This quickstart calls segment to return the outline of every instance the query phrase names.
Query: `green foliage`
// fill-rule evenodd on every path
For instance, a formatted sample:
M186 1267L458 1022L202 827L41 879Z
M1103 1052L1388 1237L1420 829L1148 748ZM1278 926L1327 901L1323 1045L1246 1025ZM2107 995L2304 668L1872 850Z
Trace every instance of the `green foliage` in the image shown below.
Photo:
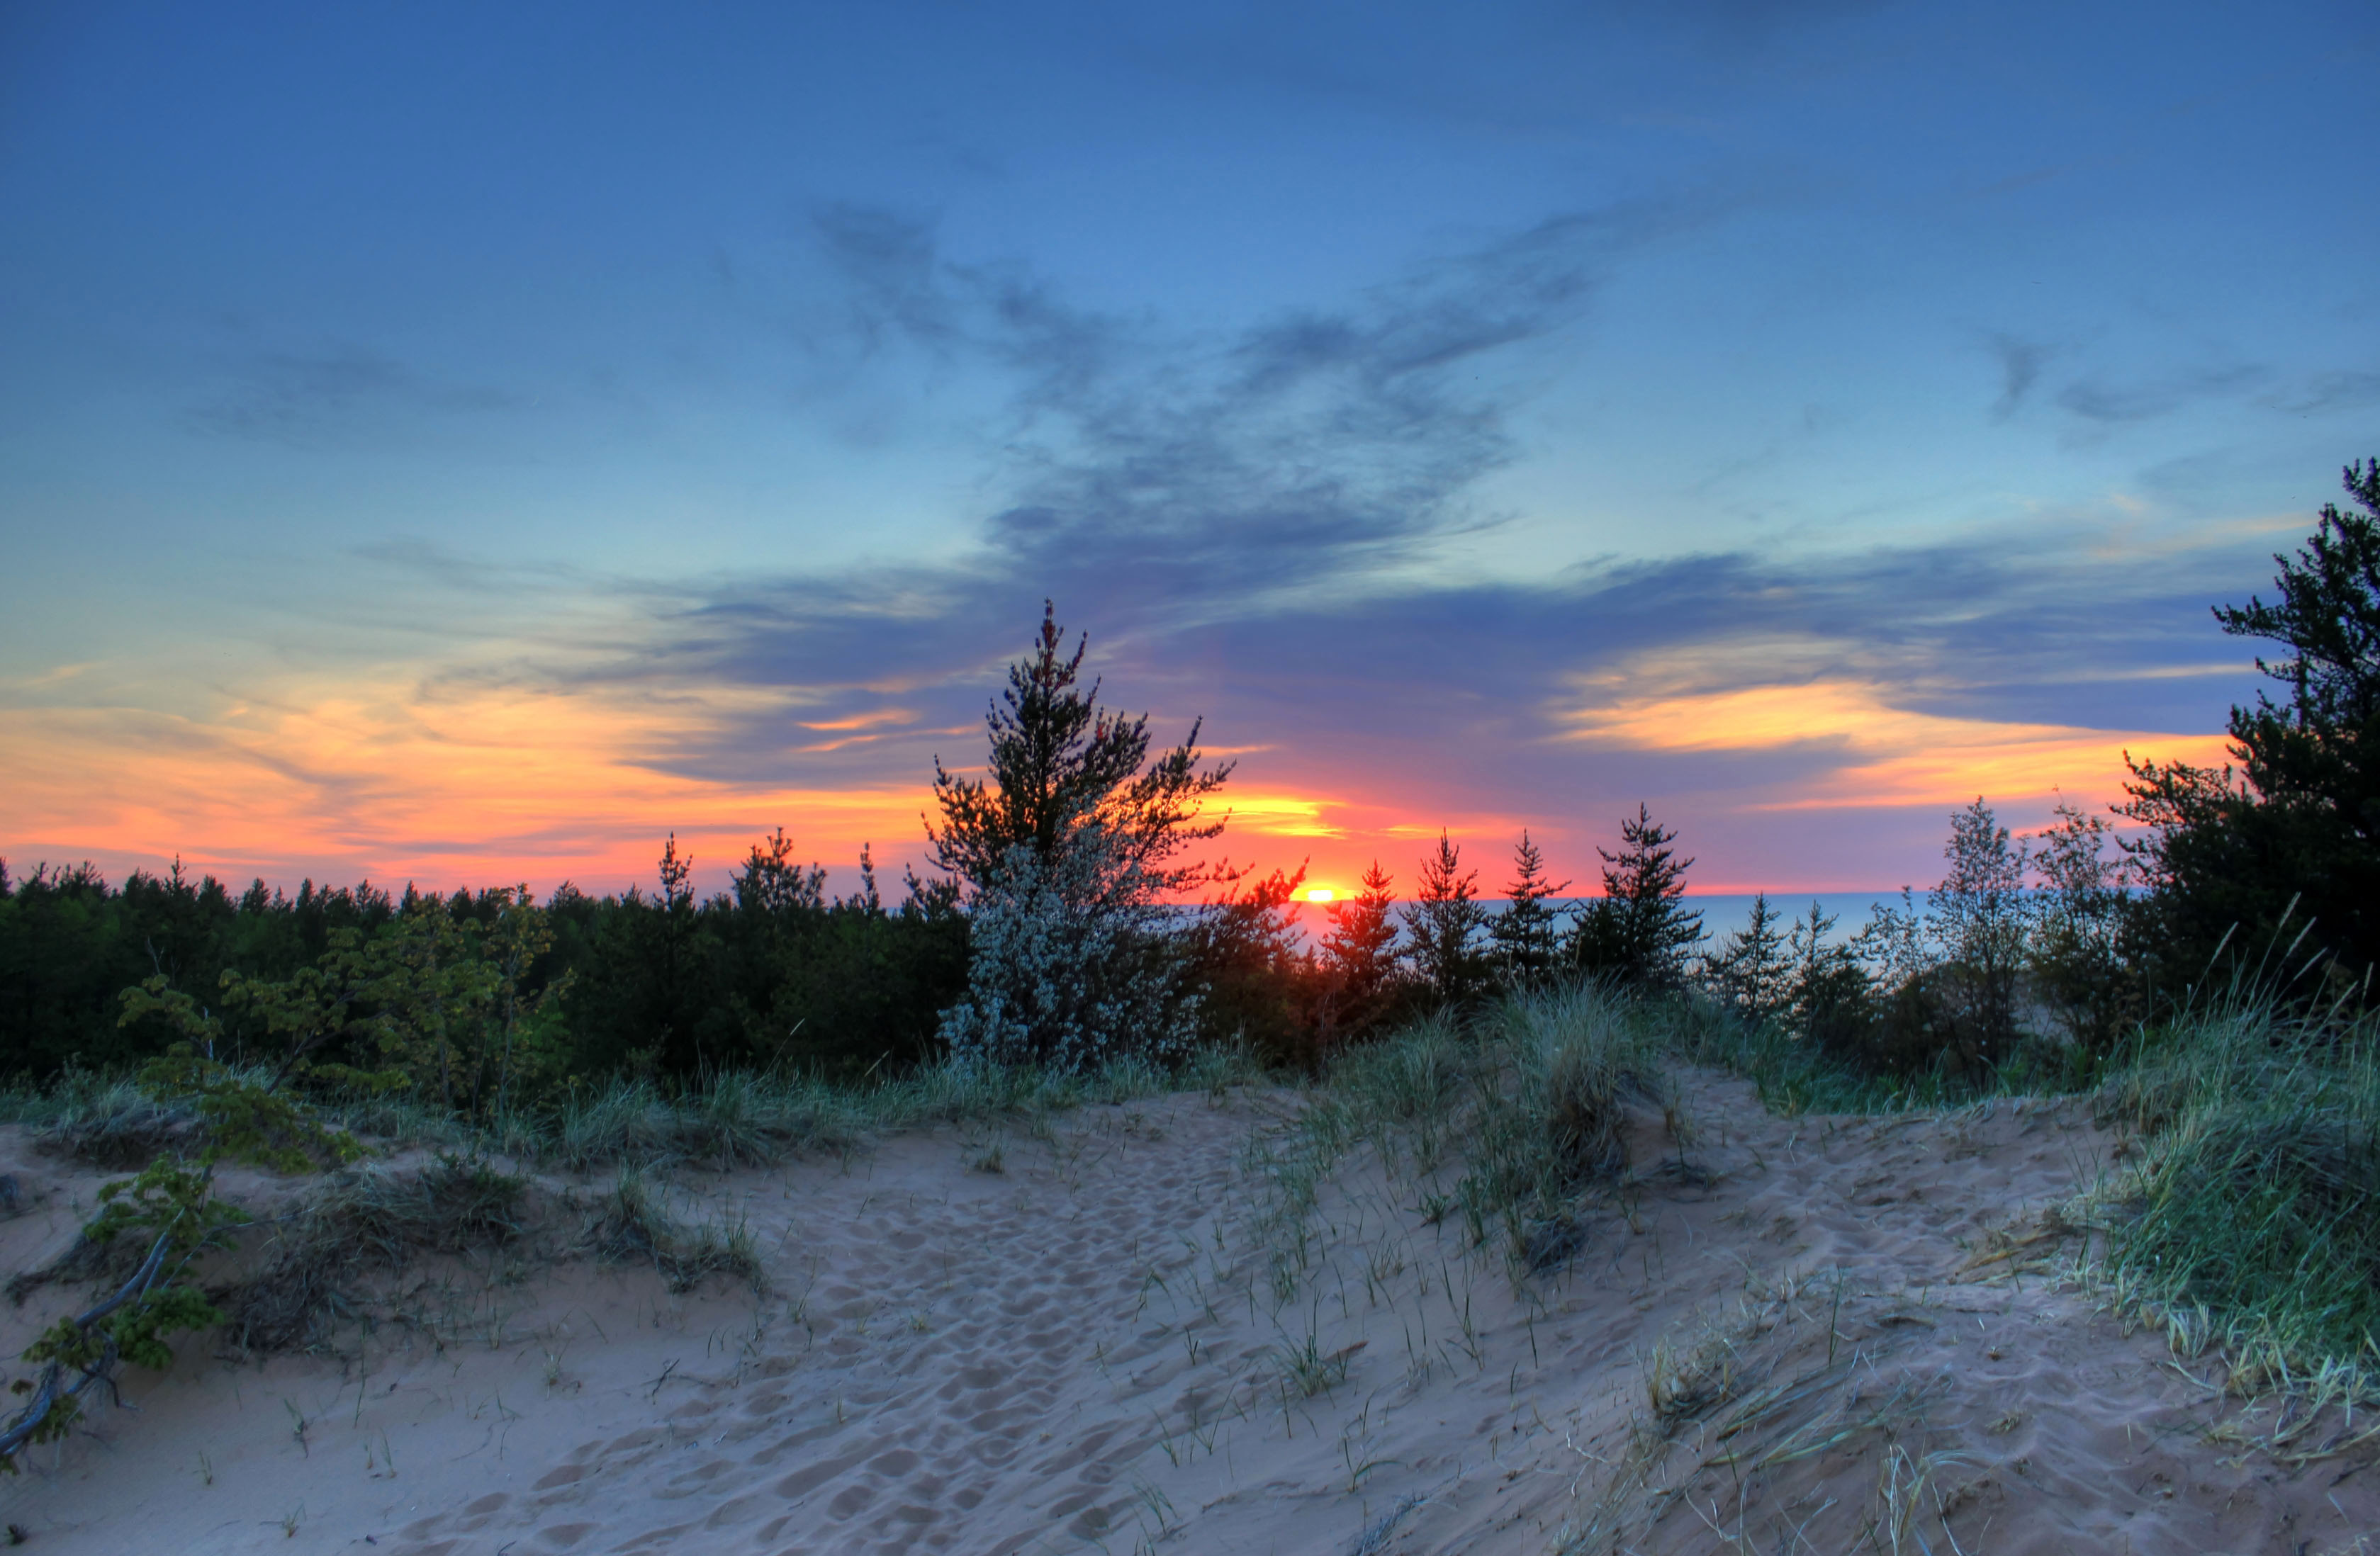
M127 1234L139 1234L149 1250L130 1277L114 1295L79 1316L60 1319L25 1348L21 1358L42 1369L38 1380L18 1380L11 1390L29 1402L0 1433L0 1467L16 1470L15 1453L25 1444L60 1440L80 1416L79 1395L112 1380L123 1361L161 1371L171 1366L170 1336L220 1323L222 1315L199 1289L182 1278L200 1252L221 1245L224 1233L248 1220L243 1212L212 1198L210 1169L190 1167L169 1156L159 1158L138 1176L104 1185L99 1192L100 1212L83 1231L87 1244L103 1248Z
M327 1126L310 1107L246 1073L206 1058L179 1044L167 1055L149 1062L140 1072L140 1085L162 1104L192 1108L204 1126L206 1140L197 1159L208 1165L229 1159L291 1174L306 1171L321 1161L342 1164L358 1159L364 1150L351 1134Z
M1229 779L1232 763L1202 770L1196 749L1200 726L1196 720L1184 742L1150 763L1147 718L1125 718L1098 706L1099 683L1078 685L1087 636L1065 657L1053 606L1045 603L1045 616L1030 655L1008 667L1008 688L986 716L990 748L985 778L952 775L936 757L935 796L943 824L928 827L936 864L978 891L995 887L1010 869L1011 850L1025 846L1044 870L1053 869L1076 830L1096 825L1110 838L1118 870L1143 877L1153 893L1172 896L1208 878L1201 867L1176 862L1184 849L1220 835L1223 823L1200 820L1202 804Z
M1675 857L1676 834L1650 819L1648 808L1641 803L1638 816L1621 821L1621 850L1616 853L1601 849L1603 896L1588 905L1574 923L1569 945L1572 967L1589 976L1612 980L1629 989L1659 992L1684 987L1692 953L1703 939L1699 912L1683 909L1684 877L1694 860Z
M675 888L593 899L566 887L540 905L516 887L449 897L302 888L295 899L258 887L235 898L215 883L136 875L113 890L92 872L46 872L0 890L0 1074L50 1080L102 1064L121 1077L178 1043L240 1071L260 1068L314 1098L409 1097L414 1104L483 1123L625 1067L683 1082L717 1068L787 1066L850 1075L929 1057L938 1014L964 985L968 926L951 886L911 880L908 900L888 911L863 860L863 891L841 901L771 887L799 871L780 832L757 879L739 877L737 897L694 900L674 850L666 854ZM140 1162L169 1130L162 1118L111 1155Z
M1560 914L1548 903L1569 888L1570 881L1550 882L1541 852L1524 827L1514 851L1513 878L1506 887L1507 906L1488 926L1497 977L1507 988L1525 990L1541 986L1556 975L1560 960L1561 923Z
M2277 555L2278 600L2216 608L2224 632L2279 644L2285 654L2257 667L2288 689L2285 703L2260 693L2254 706L2232 708L2228 728L2237 769L2133 762L2125 814L2149 829L2134 849L2154 893L2152 908L2170 985L2194 980L2234 928L2250 943L2268 937L2293 904L2315 922L2314 943L2332 951L2354 978L2380 959L2380 460L2347 466L2343 484L2356 512L2325 504L2315 529L2294 557Z

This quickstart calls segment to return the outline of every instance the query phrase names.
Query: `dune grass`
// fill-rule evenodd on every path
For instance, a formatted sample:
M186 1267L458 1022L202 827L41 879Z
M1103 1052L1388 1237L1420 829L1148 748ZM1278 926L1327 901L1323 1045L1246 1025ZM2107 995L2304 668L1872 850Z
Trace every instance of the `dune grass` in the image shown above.
M1633 1001L1596 986L1512 996L1467 1020L1432 1016L1335 1058L1288 1132L1263 1147L1277 1229L1295 1226L1343 1151L1364 1141L1426 1187L1446 1173L1442 1213L1460 1213L1475 1244L1500 1243L1521 1275L1560 1262L1584 1200L1646 1168L1624 1152L1627 1116L1661 1115L1681 1147L1691 1134L1674 1108L1669 1066L1706 1065L1751 1080L1774 1111L1870 1114L1958 1106L1996 1095L2082 1095L2102 1122L2121 1126L2137 1152L2128 1170L2090 1190L2071 1216L2095 1232L2073 1274L2131 1316L2167 1327L2185 1351L2220 1345L2242 1390L2279 1387L2380 1403L2380 1019L2344 1009L2293 1010L2266 983L2248 975L2138 1031L2120 1051L2092 1066L2046 1061L1981 1087L1872 1075L1772 1027L1744 1023L1700 995Z
M499 1155L539 1167L586 1173L627 1164L647 1169L698 1164L724 1172L816 1152L845 1153L875 1136L919 1128L1037 1116L1189 1090L1217 1092L1269 1079L1245 1050L1213 1046L1172 1067L1132 1057L1081 1072L948 1062L856 1086L795 1074L733 1071L712 1076L700 1087L667 1090L647 1080L617 1079L482 1121L457 1119L401 1092L325 1096L317 1104L322 1119L383 1147L422 1147L470 1155ZM141 1166L160 1153L191 1147L195 1118L188 1110L158 1101L129 1079L72 1071L52 1086L0 1093L0 1121L26 1124L43 1150L114 1170Z
M2137 1132L2140 1161L2100 1196L2097 1218L2106 1240L2092 1272L2127 1309L2163 1322L2185 1349L2221 1345L2243 1386L2292 1385L2319 1376L2367 1396L2380 1395L2380 1033L2370 1017L2291 1016L2263 998L2216 1001L2138 1034L2122 1067L2099 1096L2101 1116Z
M1999 1075L1987 1087L1951 1087L1938 1074L1902 1079L1868 1074L1775 1028L1736 1021L1709 1001L1682 997L1644 1017L1666 1031L1672 1054L1750 1079L1777 1112L1880 1113L1955 1105L1992 1095L2087 1094L2099 1120L2123 1128L2140 1152L2131 1168L2086 1195L2075 1216L2099 1234L2075 1274L2131 1316L2164 1326L2186 1352L2219 1345L2243 1390L2323 1380L2321 1389L2380 1401L2380 1021L2344 1002L2311 1008L2261 962L2201 987L2186 1004L2136 1028L2124 1046L2096 1064L2044 1062Z
M372 1162L332 1173L307 1185L287 1211L273 1220L254 1269L234 1282L222 1295L228 1338L244 1349L269 1353L315 1345L336 1323L359 1312L353 1297L358 1283L371 1270L400 1270L420 1255L460 1254L513 1242L531 1229L530 1182L482 1159L443 1153L419 1167L397 1173Z
M637 1167L624 1165L599 1203L586 1233L589 1246L601 1257L613 1261L651 1264L674 1293L689 1292L712 1274L730 1274L748 1283L757 1293L765 1287L763 1262L749 1225L739 1218L687 1222L674 1212L665 1185Z
M1617 1184L1630 1168L1631 1116L1667 1124L1673 1140L1680 1134L1662 1030L1650 1009L1593 983L1565 989L1515 994L1468 1018L1438 1012L1335 1055L1291 1120L1254 1143L1249 1164L1269 1183L1258 1230L1273 1249L1276 1295L1293 1287L1303 1260L1305 1222L1324 1184L1349 1148L1367 1144L1397 1173L1415 1179L1432 1219L1459 1214L1475 1247L1499 1246L1522 1273L1561 1264L1575 1248L1581 1200Z

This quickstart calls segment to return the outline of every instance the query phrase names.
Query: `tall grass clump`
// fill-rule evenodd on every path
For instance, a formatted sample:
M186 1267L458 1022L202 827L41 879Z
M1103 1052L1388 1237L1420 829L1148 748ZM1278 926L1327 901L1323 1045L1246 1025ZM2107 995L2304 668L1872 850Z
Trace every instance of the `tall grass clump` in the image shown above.
M1788 1116L1808 1113L1883 1113L1947 1105L1976 1095L1975 1084L1940 1066L1908 1073L1881 1069L1795 1030L1786 1020L1733 1008L1703 991L1690 990L1641 1007L1638 1019L1658 1034L1658 1044L1683 1060L1724 1070L1753 1082L1765 1106Z
M1644 1007L1590 981L1566 989L1513 994L1486 1015L1481 1038L1495 1061L1493 1073L1483 1077L1478 1107L1470 1124L1469 1169L1456 1191L1474 1236L1483 1242L1500 1227L1533 1264L1548 1262L1582 1188L1618 1177L1630 1165L1627 1138L1632 1110L1657 1112L1675 1122L1660 1031Z
M515 1241L527 1229L528 1180L485 1161L449 1153L440 1155L416 1171L396 1174L375 1163L350 1167L310 1184L276 1224L255 1273L229 1288L222 1298L227 1334L243 1348L270 1353L316 1344L340 1321L357 1316L356 1285L370 1270L400 1270L418 1256L460 1253Z
M1667 1039L1658 1006L1591 980L1570 987L1519 991L1467 1017L1445 1009L1412 1020L1377 1041L1341 1051L1285 1135L1262 1141L1256 1164L1273 1178L1276 1228L1293 1228L1342 1152L1368 1142L1391 1167L1427 1181L1445 1169L1461 1175L1434 1214L1458 1211L1476 1244L1502 1239L1518 1266L1535 1271L1559 1263L1577 1247L1579 1201L1597 1188L1617 1184L1631 1167L1631 1141L1644 1124L1680 1131L1665 1063Z
M759 1290L764 1281L764 1264L749 1225L741 1219L719 1219L690 1224L678 1217L668 1203L665 1190L638 1168L624 1166L598 1206L588 1230L589 1244L600 1257L617 1261L652 1264L674 1292L690 1291L714 1273L734 1275Z
M2143 1161L2119 1188L2102 1262L2114 1289L2135 1309L2179 1318L2183 1327L2227 1345L2237 1374L2282 1378L2330 1365L2380 1369L2380 1062L2372 1017L2292 1016L2253 995L2216 1000L2138 1038L2129 1064L2103 1092L2102 1111L2143 1132Z

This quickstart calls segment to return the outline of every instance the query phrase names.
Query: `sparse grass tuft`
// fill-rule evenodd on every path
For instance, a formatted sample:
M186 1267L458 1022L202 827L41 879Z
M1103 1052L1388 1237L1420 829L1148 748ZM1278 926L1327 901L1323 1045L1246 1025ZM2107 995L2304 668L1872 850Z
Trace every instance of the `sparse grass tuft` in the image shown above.
M127 1170L142 1166L188 1140L197 1127L196 1117L188 1109L163 1104L128 1078L98 1076L87 1071L69 1071L51 1092L40 1097L18 1096L17 1116L20 1121L39 1124L36 1142L41 1150L113 1170Z
M480 1159L444 1153L415 1172L399 1174L371 1164L341 1171L311 1185L278 1224L257 1273L234 1286L223 1298L229 1335L244 1348L272 1352L317 1343L326 1326L354 1313L353 1287L367 1270L401 1268L417 1255L458 1253L511 1241L523 1234L528 1181Z
M588 1229L588 1243L600 1257L625 1262L651 1262L674 1293L690 1291L713 1273L730 1274L745 1280L758 1291L765 1277L756 1240L745 1221L721 1219L692 1225L679 1219L669 1207L664 1192L648 1174L635 1167L624 1167L599 1204Z

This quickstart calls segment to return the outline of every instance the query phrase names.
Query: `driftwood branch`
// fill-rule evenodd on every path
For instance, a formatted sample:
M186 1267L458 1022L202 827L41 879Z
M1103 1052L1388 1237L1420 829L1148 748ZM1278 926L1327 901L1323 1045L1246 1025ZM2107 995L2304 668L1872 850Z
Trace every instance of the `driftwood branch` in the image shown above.
M68 1386L65 1364L55 1359L47 1364L29 1403L0 1433L0 1460L11 1457L31 1440L53 1411L62 1403L76 1398L100 1382L111 1381L118 1358L112 1336L104 1342L101 1357ZM155 1287L163 1273L174 1229L170 1224L158 1236L140 1266L121 1288L74 1320L78 1328L87 1332L116 1311Z

